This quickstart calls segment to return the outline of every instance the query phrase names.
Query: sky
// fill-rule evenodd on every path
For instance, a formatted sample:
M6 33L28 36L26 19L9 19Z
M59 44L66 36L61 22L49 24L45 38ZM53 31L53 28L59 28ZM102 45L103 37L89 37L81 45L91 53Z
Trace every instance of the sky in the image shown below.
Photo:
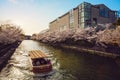
M49 23L54 20L58 17L62 15L67 12L73 8L77 6L81 3L85 1L86 2L88 2L92 4L104 4L110 8L110 9L115 10L120 10L120 0L0 0L0 23L8 21L9 22L13 22L11 23L16 24L21 27L26 35L32 35L33 33L37 33L41 32L41 31L49 28Z

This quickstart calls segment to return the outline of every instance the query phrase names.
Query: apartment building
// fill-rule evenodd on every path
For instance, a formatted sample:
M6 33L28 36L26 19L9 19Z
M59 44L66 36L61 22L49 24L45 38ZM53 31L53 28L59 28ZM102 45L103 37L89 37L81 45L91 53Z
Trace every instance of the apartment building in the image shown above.
M70 11L59 17L53 21L49 23L50 32L51 31L57 31L72 30L74 31L79 28L84 29L88 27L94 26L98 24L100 24L113 23L117 17L117 11L112 10L108 8L108 7L103 4L93 5L92 4L87 2L84 2L82 3L75 8L71 9Z

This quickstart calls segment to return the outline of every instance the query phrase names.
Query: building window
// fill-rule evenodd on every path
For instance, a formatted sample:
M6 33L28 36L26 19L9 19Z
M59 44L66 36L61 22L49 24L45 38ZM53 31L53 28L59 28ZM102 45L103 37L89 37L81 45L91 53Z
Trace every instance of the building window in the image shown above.
M93 25L94 27L97 23L97 18L93 18Z
M84 26L84 23L81 23L81 27L83 30Z
M85 17L81 18L81 23L84 22L84 18Z
M79 19L79 24L81 28L85 28L89 25L90 25L91 11L91 5L92 4L85 2L79 5L79 17L78 21ZM86 23L87 22L89 23ZM86 25L87 25L87 26L86 27Z
M70 21L69 19L70 23L70 28L73 28L74 26L74 17L73 8L69 13L70 17L69 15Z
M82 8L84 8L84 3L80 4L82 5Z
M60 32L66 30L67 28L67 26L60 26Z
M100 16L103 17L109 17L109 12L108 14L109 11L108 10L104 8L100 8Z
M85 21L85 25L86 27L90 27L91 25L91 20L90 19L86 19Z
M79 16L84 17L84 12L81 12L81 15Z

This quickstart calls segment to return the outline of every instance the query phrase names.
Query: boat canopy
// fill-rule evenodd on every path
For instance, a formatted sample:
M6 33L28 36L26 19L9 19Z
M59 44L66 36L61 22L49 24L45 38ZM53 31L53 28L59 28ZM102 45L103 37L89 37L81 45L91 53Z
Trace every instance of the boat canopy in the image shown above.
M44 58L48 58L49 56L39 50L31 50L33 51L29 51L29 55L31 58L32 59Z

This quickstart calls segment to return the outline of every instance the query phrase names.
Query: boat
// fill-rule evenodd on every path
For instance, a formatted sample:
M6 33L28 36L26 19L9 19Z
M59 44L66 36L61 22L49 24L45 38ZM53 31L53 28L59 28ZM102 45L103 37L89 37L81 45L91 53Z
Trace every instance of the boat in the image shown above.
M30 68L32 72L33 70L33 73L47 73L51 71L52 71L52 65L50 60L47 58L51 57L47 55L39 50L32 50L30 51L29 52L29 58L31 67Z

